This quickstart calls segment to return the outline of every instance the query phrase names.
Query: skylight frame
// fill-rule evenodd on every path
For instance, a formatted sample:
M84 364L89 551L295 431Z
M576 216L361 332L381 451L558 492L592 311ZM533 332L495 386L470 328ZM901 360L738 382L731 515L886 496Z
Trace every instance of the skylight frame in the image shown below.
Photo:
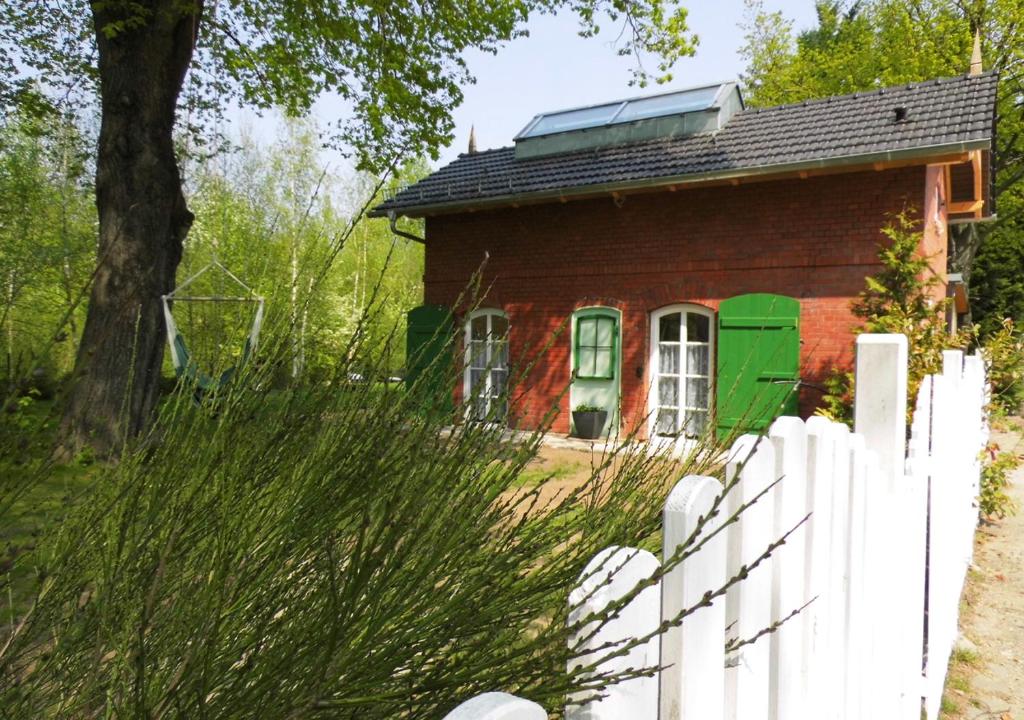
M537 114L514 136L514 141L528 140L560 134L608 127L613 125L683 115L690 113L711 111L719 108L727 95L735 84L732 80L676 90L657 94L628 98L620 101L599 103ZM705 105L674 112L666 112L623 121L619 119L631 104L677 95L682 96L712 89L717 90ZM565 129L556 129L534 134L535 130L545 119L612 107L617 107L609 118L601 122Z

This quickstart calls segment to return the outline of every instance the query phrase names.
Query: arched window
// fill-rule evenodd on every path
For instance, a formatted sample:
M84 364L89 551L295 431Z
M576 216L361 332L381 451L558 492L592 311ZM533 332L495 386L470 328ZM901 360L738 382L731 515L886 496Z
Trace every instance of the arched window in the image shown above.
M662 308L651 313L651 384L648 403L652 436L669 437L697 437L706 430L712 399L712 392L714 325L712 311L701 306L682 304Z
M469 314L465 324L465 354L464 393L467 420L501 422L507 414L506 390L508 373L508 318L502 311L495 309L479 309Z

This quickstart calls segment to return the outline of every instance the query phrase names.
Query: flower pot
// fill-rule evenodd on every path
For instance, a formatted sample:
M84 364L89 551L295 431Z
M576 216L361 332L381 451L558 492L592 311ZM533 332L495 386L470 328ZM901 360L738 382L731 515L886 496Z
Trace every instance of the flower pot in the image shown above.
M572 415L575 437L586 439L596 439L601 437L608 417L608 412L604 410L599 411L573 411Z

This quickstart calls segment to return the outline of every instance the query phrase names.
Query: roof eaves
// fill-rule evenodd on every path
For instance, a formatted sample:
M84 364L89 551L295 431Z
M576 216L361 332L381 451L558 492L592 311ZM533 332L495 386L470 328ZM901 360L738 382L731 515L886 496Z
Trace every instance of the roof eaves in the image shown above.
M675 185L683 185L846 166L913 160L925 161L929 157L991 148L991 139L985 138L975 140L869 153L863 153L787 163L771 164L687 174L572 186L550 190L509 193L477 199L463 199L452 201L394 206L384 203L374 208L367 214L371 217L385 217L390 210L400 215L417 216L433 212L442 213L473 209L488 208L522 202L536 202L618 191L637 190Z

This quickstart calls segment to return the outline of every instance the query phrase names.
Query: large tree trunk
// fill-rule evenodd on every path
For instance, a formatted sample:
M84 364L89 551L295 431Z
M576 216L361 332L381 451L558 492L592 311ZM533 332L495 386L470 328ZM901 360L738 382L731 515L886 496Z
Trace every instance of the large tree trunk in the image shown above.
M150 0L139 3L91 3L98 48L102 118L97 152L96 201L99 219L98 270L92 286L87 316L62 425L65 451L73 452L86 444L105 456L145 428L156 407L165 338L160 296L172 290L185 236L194 220L184 197L172 140L176 105L193 52L203 2L194 2L195 15L179 0ZM119 23L123 29L110 33Z

